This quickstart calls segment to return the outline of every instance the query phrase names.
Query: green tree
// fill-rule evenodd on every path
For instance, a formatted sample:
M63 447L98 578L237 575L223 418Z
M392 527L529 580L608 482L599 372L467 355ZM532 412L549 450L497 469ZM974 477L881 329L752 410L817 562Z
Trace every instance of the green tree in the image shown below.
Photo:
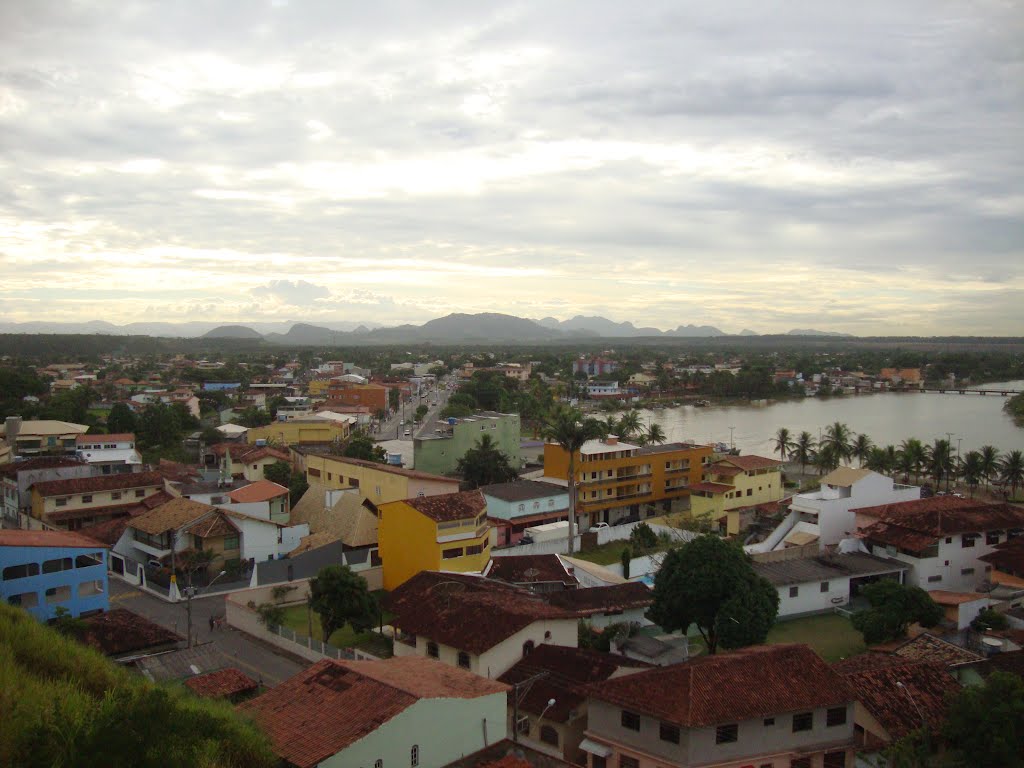
M644 436L644 444L659 445L665 443L667 438L663 429L659 424L652 422L647 426Z
M739 546L712 535L701 535L680 547L669 551L655 579L654 602L650 611L650 618L669 632L679 629L685 633L691 624L695 624L712 655L719 647L734 648L763 643L777 615L779 600L777 591L771 583L756 574L750 559Z
M1008 628L1009 622L1005 614L990 608L986 608L980 612L971 623L971 628L979 632L995 630L1003 630Z
M1000 483L1011 486L1011 498L1016 498L1017 490L1019 486L1024 485L1024 455L1021 450L1014 450L1005 456L999 463L999 473Z
M811 433L803 430L794 443L791 456L792 460L801 465L801 474L806 474L806 466L813 462L816 445L815 441Z
M387 457L386 451L382 447L378 445L367 435L363 433L359 433L351 437L341 453L346 457L381 463L386 463Z
M992 479L998 477L999 465L999 450L990 445L985 445L980 449L981 457L981 465L982 475L985 481L987 490Z
M643 430L643 425L640 419L639 411L635 410L631 410L621 416L618 422L618 434L625 439L629 440L640 434Z
M490 435L484 434L479 439L474 448L469 449L457 463L457 471L472 488L476 488L494 483L510 482L516 479L518 475L517 469L511 466L508 456L499 449Z
M926 461L929 474L933 481L937 490L943 478L948 478L951 471L953 460L950 441L945 439L936 439L931 447L926 450Z
M398 388L390 388L388 391L388 401L390 409L394 411L398 409L400 405L401 393Z
M348 566L338 565L330 565L321 569L316 577L310 580L310 608L319 615L323 637L327 642L335 631L349 623L356 632L364 631L374 626L379 610L376 599L369 591L364 578L352 572Z
M867 585L860 592L872 607L854 614L852 621L854 627L863 634L866 644L876 644L904 636L911 622L926 627L933 627L943 618L943 611L931 598L926 591L918 587L903 585L889 579L883 579Z
M998 671L991 673L983 685L964 687L951 702L943 729L943 734L957 766L980 768L1018 768L1024 764L1024 694L1024 678L1011 674Z
M427 414L429 409L428 406L421 404L416 408L415 415L415 421L422 421Z
M795 445L789 429L781 426L778 430L774 439L775 449L779 453L781 462L785 462L790 455Z
M835 422L825 429L819 448L827 448L835 459L835 466L844 461L849 461L853 454L853 433L845 423Z
M851 448L852 456L858 459L859 466L863 467L870 455L871 451L874 447L873 443L867 434L859 433L853 441Z
M901 443L900 450L900 471L904 472L904 480L908 481L912 474L916 483L926 462L927 450L923 443L917 438L908 438Z
M127 404L119 402L114 404L108 414L106 422L106 427L109 434L135 433L137 429L137 421L134 412L129 408Z
M963 479L967 484L970 490L970 494L973 499L976 488L980 483L983 476L982 464L983 462L981 453L972 450L963 456L961 463L960 472Z
M628 580L630 577L630 568L632 557L631 547L627 546L622 549L620 556L620 562L622 569L622 577Z
M292 470L291 465L284 461L279 460L274 463L264 467L264 478L287 488L291 478Z
M585 418L579 410L563 406L553 410L543 428L542 435L545 439L558 445L567 453L568 463L567 481L569 490L568 531L568 553L572 554L575 546L576 524L576 512L578 492L578 479L576 471L577 454L587 440L601 438L604 434L603 426L597 419Z
M630 542L635 551L642 552L653 549L658 543L658 539L657 535L651 527L645 522L639 522L630 533Z

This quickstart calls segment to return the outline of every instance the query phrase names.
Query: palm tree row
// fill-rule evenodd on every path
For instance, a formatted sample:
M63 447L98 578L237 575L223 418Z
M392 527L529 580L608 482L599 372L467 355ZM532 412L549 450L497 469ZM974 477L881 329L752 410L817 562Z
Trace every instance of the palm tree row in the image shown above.
M630 410L617 419L613 416L609 416L606 420L599 422L604 425L607 434L615 434L625 440L636 442L641 445L665 443L666 437L663 429L659 424L652 422L646 426L641 422L638 410Z
M915 438L907 438L898 446L876 446L866 434L854 434L846 424L836 422L825 429L819 442L806 430L794 439L789 429L780 427L774 439L775 448L781 459L801 464L801 472L805 474L807 466L813 466L821 473L833 470L842 463L857 459L859 466L887 474L902 474L904 482L919 482L922 477L930 478L937 488L944 479L948 483L955 478L962 478L973 493L983 481L987 490L992 481L1011 489L1011 496L1016 497L1017 489L1024 486L1024 455L1019 449L1002 456L996 447L987 445L968 452L958 459L949 440L938 438L930 446Z

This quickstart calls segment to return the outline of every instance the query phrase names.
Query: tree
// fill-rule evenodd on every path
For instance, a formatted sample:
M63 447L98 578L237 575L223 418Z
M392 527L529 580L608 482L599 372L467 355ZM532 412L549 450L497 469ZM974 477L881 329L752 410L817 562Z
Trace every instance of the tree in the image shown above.
M542 431L542 437L559 445L568 455L568 468L567 477L569 489L568 532L568 553L572 554L574 550L576 530L576 512L578 489L578 479L576 473L576 455L587 440L601 438L604 433L603 427L598 420L591 418L584 419L580 410L562 406L553 410Z
M811 433L803 430L794 443L791 456L792 460L801 465L801 474L806 474L806 466L813 462L815 450L815 442Z
M667 438L663 429L659 424L653 422L647 426L644 436L644 440L645 444L659 445L665 443Z
M632 439L643 431L643 425L639 416L639 411L635 410L631 410L621 416L618 422L618 434L626 440Z
M785 462L790 455L795 445L789 429L781 426L778 430L774 439L775 449L780 455L780 461Z
M414 416L416 421L422 421L424 417L425 417L429 410L428 406L421 404L416 409Z
M874 446L873 443L868 435L861 433L856 436L851 447L851 452L853 457L857 458L860 466L864 466Z
M627 545L622 550L620 556L620 561L623 573L622 574L623 578L628 580L630 577L630 568L632 557L632 553L631 548Z
M985 445L980 449L981 457L981 465L982 475L985 481L986 491L992 479L998 476L999 466L999 450L990 445Z
M882 579L866 586L860 591L872 607L854 614L852 621L854 627L863 634L866 644L876 644L904 636L910 623L917 623L925 627L932 627L942 619L943 611L931 598L926 591L918 587L903 585L889 579Z
M641 552L652 549L657 546L658 542L657 534L654 531L646 522L639 522L630 533L629 539L632 546L636 551Z
M925 463L927 452L926 448L920 440L916 438L908 438L901 443L900 450L900 471L904 471L904 481L909 480L910 475L913 475L916 483Z
M363 433L358 433L350 438L342 451L342 455L346 457L381 463L386 463L387 457L386 451L382 447L378 445L367 435Z
M976 488L980 483L983 475L982 466L982 455L977 451L970 451L962 458L960 471L964 481L966 482L970 490L970 494L973 499Z
M109 434L135 433L137 429L137 421L135 415L129 407L124 403L119 402L113 405L107 417L106 426Z
M999 468L999 475L1001 484L1011 486L1011 498L1016 498L1017 488L1024 484L1024 455L1021 450L1014 450L1008 454L1000 461Z
M1003 630L1008 628L1009 622L1005 614L990 608L986 608L979 612L970 625L975 631L982 632L994 630Z
M853 433L845 423L835 422L825 429L819 448L827 448L835 459L836 468L842 461L849 461L853 454Z
M813 464L820 474L836 469L839 465L841 457L834 446L823 441L819 446L813 457Z
M950 441L943 439L936 439L926 454L926 460L928 471L934 482L936 491L943 477L948 477L952 467L952 457Z
M725 649L763 643L777 615L779 600L777 591L770 582L756 574L749 558L739 546L712 535L701 535L680 547L669 551L655 579L654 602L650 611L650 618L669 632L679 629L685 632L694 623L706 643L709 654L715 654L720 643Z
M356 632L365 631L375 624L379 611L376 599L369 591L364 578L352 572L348 566L338 565L331 565L320 569L316 577L310 580L310 607L319 615L323 638L326 643L335 631L349 623Z
M1024 764L1024 703L1024 680L1016 675L998 671L991 673L983 685L965 687L952 699L942 731L957 765L981 768L1018 768Z
M517 469L510 465L508 456L500 451L490 435L484 434L479 439L474 448L469 449L457 463L457 471L472 488L477 488L484 485L514 481L518 475Z
M290 506L294 506L299 501L309 488L309 484L304 473L294 469L288 482Z
M390 409L393 411L397 410L400 404L401 394L399 389L395 388L388 389L388 401Z
M274 463L264 467L264 478L287 488L291 478L292 470L291 465L284 461L279 460Z

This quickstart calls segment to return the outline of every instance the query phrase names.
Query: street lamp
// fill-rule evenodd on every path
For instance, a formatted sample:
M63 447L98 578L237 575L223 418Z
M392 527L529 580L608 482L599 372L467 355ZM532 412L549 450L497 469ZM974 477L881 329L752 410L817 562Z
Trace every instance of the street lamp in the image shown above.
M730 450L734 450L734 442L733 438L735 426L731 426L729 427L730 433Z
M200 594L203 590L208 589L220 578L226 574L226 570L222 570L219 574L202 589L198 589L190 585L186 587L184 591L186 598L187 620L187 628L188 634L187 647L192 649L193 645L192 624L192 600L194 596Z

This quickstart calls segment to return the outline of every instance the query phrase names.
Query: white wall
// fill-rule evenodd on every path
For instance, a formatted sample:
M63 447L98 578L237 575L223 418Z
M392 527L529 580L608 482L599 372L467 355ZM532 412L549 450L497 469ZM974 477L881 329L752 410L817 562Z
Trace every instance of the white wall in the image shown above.
M245 559L254 558L257 562L264 561L272 557L276 558L280 550L278 540L278 527L271 523L249 518L242 518L232 517L231 522L241 530L241 557Z
M973 547L962 547L963 536L959 534L945 538L940 538L938 556L930 558L916 558L879 546L872 546L872 554L899 560L911 566L907 573L906 583L926 590L975 591L989 575L987 564L977 559L994 551L994 545L986 545L986 534L982 533L980 537L975 539ZM1006 542L1005 532L999 536L999 542ZM974 573L964 573L965 569Z
M827 611L838 606L846 605L849 601L850 587L850 577L829 579L827 591L822 591L821 586L823 582L817 581L791 585L776 586L780 599L778 617L782 618L815 612ZM794 586L797 590L797 596L791 598L790 591ZM832 602L834 598L839 602Z
M555 619L535 622L511 636L501 643L480 655L477 674L491 678L497 678L519 661L523 655L523 645L531 639L536 647L544 643L573 648L578 647L578 622L574 619ZM546 631L551 633L551 638L545 639Z

